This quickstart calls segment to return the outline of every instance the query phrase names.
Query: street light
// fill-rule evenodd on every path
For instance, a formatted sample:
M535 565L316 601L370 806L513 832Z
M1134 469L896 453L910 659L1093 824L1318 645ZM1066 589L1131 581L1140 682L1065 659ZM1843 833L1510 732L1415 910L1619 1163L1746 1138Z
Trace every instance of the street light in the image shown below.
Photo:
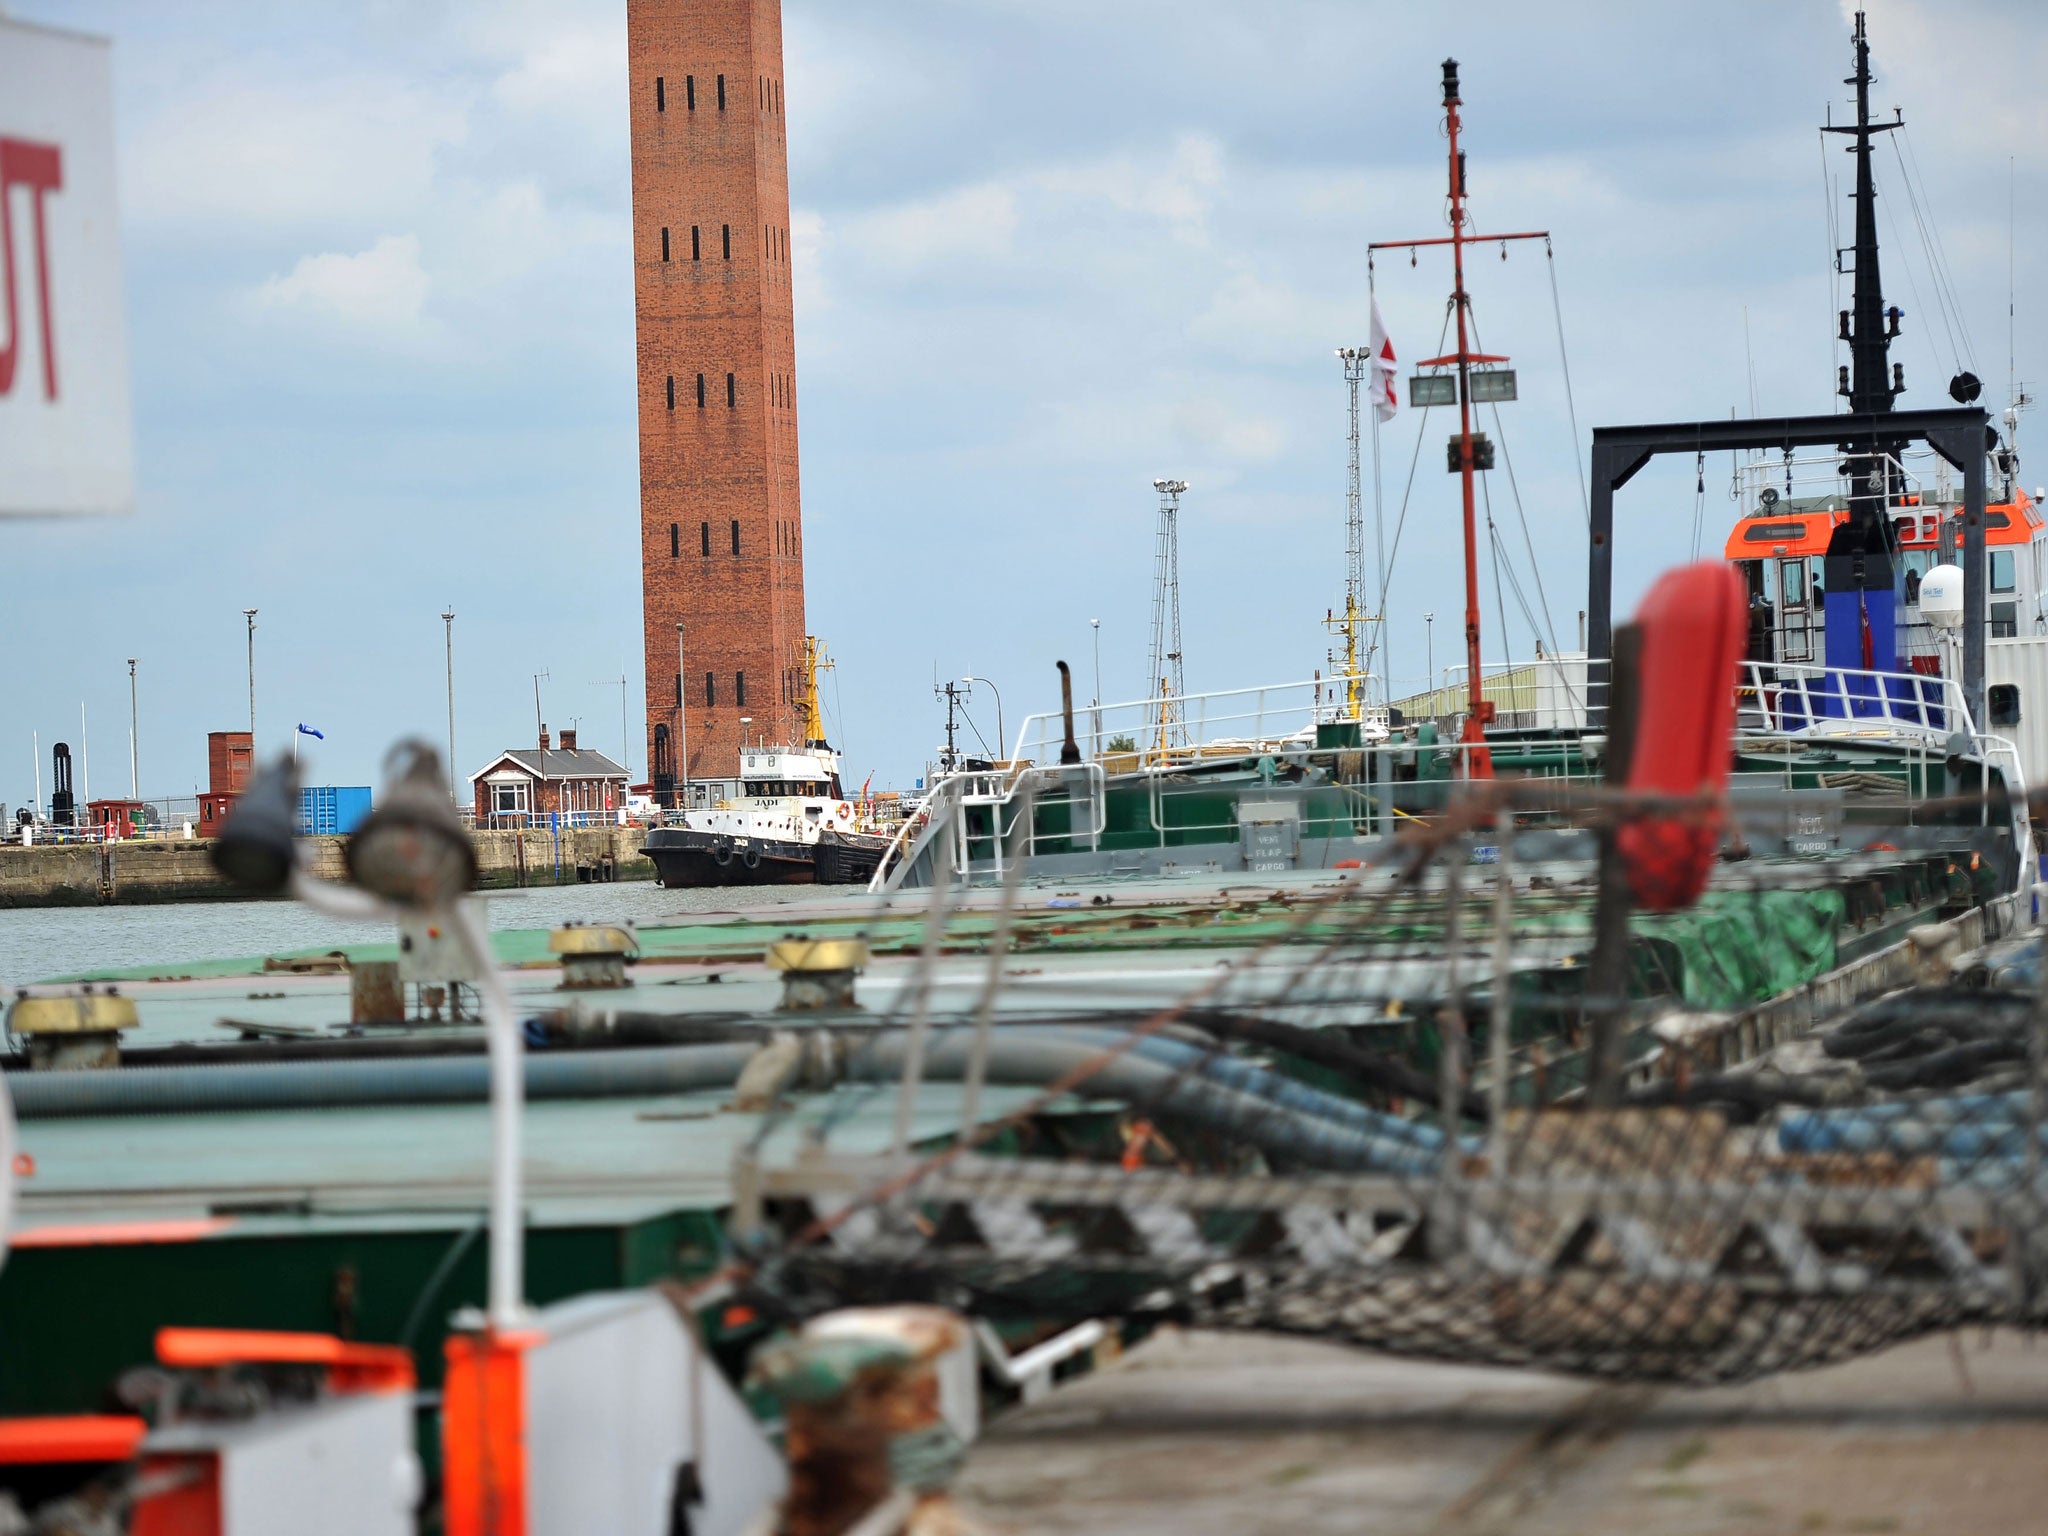
M684 650L685 625L679 621L675 624L677 652L676 712L677 718L677 753L674 774L678 786L674 792L674 807L687 810L689 785L687 741L687 722Z
M1100 658L1100 632L1101 622L1099 618L1092 618L1090 622L1093 634L1094 658L1094 686L1092 702L1094 751L1098 756L1102 749L1102 732Z
M253 637L258 609L251 607L243 610L247 624L249 707L249 733L251 738L252 764L254 760L255 718L255 701L253 667Z
M989 679L985 677L965 676L962 683L973 684L978 682L990 687L996 698L998 713L998 751L1001 751L1007 739L1004 731L1002 702L999 688Z
M457 800L455 735L452 663L452 622L455 615L451 608L442 612L446 658L446 675L449 759L449 789L451 800Z
M139 800L137 684L136 680L137 658L127 658L131 689L131 800Z

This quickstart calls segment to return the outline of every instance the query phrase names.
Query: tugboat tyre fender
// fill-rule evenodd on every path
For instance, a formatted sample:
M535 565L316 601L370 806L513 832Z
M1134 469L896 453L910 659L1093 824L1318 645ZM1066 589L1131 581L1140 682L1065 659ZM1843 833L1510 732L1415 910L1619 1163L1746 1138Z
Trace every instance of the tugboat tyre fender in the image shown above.
M741 854L741 862L749 872L758 869L761 857L758 849L750 847Z

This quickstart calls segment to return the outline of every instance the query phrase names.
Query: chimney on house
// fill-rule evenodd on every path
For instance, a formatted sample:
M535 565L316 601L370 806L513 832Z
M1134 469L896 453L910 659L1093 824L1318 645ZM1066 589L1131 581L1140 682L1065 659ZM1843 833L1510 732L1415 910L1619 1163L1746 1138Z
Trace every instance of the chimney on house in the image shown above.
M550 749L550 734L543 723L539 735L539 750L545 752Z
M567 752L577 751L577 728L566 728L560 734L560 750Z

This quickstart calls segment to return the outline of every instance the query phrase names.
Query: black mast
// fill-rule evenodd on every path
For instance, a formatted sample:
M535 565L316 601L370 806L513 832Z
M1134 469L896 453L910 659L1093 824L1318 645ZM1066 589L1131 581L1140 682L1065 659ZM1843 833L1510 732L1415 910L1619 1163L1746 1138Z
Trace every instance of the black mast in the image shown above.
M1871 73L1864 12L1858 11L1853 31L1854 73L1844 81L1856 88L1856 123L1824 126L1822 132L1851 136L1855 168L1852 309L1840 312L1840 338L1850 343L1852 363L1840 370L1838 393L1847 398L1852 416L1891 414L1894 397L1904 389L1902 365L1888 364L1889 341L1897 335L1901 310L1883 305L1871 157L1874 135L1902 126L1902 117L1891 123L1871 123L1869 96ZM1888 511L1894 492L1891 469L1902 444L1873 434L1850 439L1850 519L1831 537L1826 574L1829 591L1891 589L1896 541Z

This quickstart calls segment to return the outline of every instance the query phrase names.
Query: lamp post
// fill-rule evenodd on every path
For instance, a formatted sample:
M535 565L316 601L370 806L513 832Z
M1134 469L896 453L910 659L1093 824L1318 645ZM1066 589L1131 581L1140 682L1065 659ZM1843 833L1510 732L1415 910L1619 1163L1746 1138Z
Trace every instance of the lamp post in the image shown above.
M127 658L131 689L131 800L139 799L138 742L137 682L136 678L137 658Z
M255 620L258 610L253 607L243 609L247 625L248 681L249 703L249 730L252 754L254 750L255 728L255 701L253 667L253 636L256 625Z
M448 767L450 800L457 800L457 770L452 663L452 623L455 616L452 607L441 612L444 623L444 642L445 648L449 762Z
M682 667L682 622L676 623L676 809L683 812L690 808L690 710L687 705L690 695Z
M1100 755L1102 748L1102 729L1100 659L1100 632L1101 622L1099 618L1091 618L1094 654L1094 685L1092 702L1094 754Z
M1003 719L1003 709L999 688L987 677L964 676L961 682L969 684L980 683L988 686L995 695L998 711L998 753L1002 753L1006 740Z

